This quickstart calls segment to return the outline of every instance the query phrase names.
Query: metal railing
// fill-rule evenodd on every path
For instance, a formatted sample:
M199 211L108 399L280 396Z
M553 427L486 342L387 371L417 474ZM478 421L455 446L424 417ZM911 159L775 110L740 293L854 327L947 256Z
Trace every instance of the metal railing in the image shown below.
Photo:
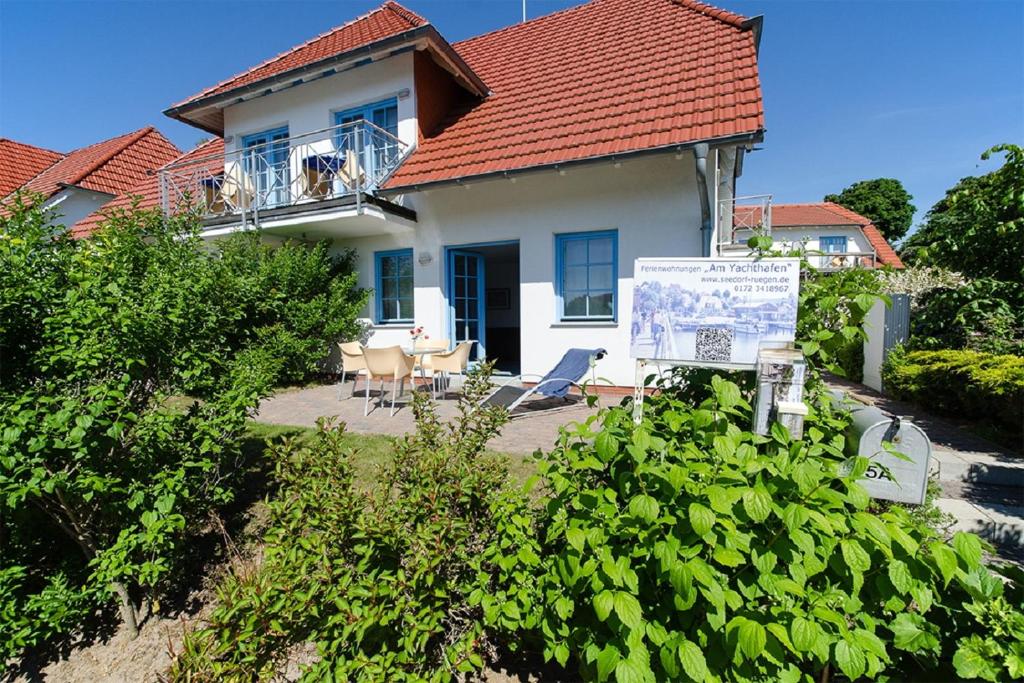
M772 195L751 195L719 200L717 210L718 231L720 248L744 246L752 236L762 234L771 235L771 207Z
M805 256L809 264L821 271L834 271L860 267L865 268L877 268L877 257L874 251L868 252L826 252L807 250Z
M399 166L408 151L408 146L389 132L367 121L357 121L309 133L268 142L222 154L191 159L164 167L160 172L161 201L165 212L170 213L186 207L197 209L205 218L240 215L245 223L248 217L258 224L260 212L290 206L313 203L354 195L358 206L363 193L377 190Z

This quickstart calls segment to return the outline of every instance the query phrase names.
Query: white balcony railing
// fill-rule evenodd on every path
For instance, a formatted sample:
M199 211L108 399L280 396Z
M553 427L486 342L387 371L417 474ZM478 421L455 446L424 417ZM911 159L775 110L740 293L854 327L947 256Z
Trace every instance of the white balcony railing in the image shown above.
M249 218L258 224L260 212L350 196L359 204L363 194L378 189L401 163L407 151L406 144L387 131L367 121L357 121L315 132L282 139L222 154L192 159L167 166L160 171L161 198L165 212L177 211L184 206L197 208L204 218L239 215L244 222Z
M748 239L758 234L771 235L771 195L752 195L719 200L717 217L720 250L747 246Z
M805 257L810 265L822 271L833 271L854 268L874 268L878 266L877 258L875 252L827 252L808 250L805 253Z

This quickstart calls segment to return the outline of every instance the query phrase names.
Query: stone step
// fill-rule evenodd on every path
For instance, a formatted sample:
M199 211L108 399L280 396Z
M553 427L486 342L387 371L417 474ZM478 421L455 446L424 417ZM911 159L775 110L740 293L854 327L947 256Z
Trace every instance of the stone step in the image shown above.
M938 508L952 516L955 520L952 530L959 530L975 533L991 542L1000 549L1005 549L1010 557L1019 557L1024 551L1024 504L1010 505L987 501L981 502L950 498L940 498L935 501Z
M940 446L933 445L931 466L933 471L937 471L939 482L964 482L1019 489L1021 493L1022 506L1024 503L1024 458L998 454L958 450L954 451Z

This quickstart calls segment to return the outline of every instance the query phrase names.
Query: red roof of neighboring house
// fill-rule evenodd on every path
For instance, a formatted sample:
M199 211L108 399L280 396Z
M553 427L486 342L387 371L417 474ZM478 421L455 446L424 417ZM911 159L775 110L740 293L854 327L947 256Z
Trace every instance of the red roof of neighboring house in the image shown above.
M62 153L30 145L5 138L0 138L0 198L5 197L24 185L28 181L64 157Z
M425 139L388 182L389 189L678 145L716 138L761 135L765 125L757 62L757 36L743 17L691 0L593 0L588 3L454 44L459 54L492 90L490 96L451 114L434 135Z
M172 108L180 107L204 98L224 93L294 69L302 67L332 56L349 51L427 24L426 20L392 0L388 0L383 5L356 19L334 28L308 41L270 59L246 71L229 78L176 104Z
M854 225L859 227L873 248L879 260L884 264L899 268L905 267L902 261L871 220L838 204L830 202L800 204L779 204L771 206L771 222L773 227L833 226ZM737 211L748 209L756 212L760 211L759 207L737 207Z
M127 209L137 201L139 208L151 208L159 205L161 198L159 178L158 173L149 173L138 183L124 191L101 208L72 226L71 235L77 238L89 236L105 220L109 212L116 209ZM214 138L199 145L185 154L181 154L162 163L161 167L178 161L189 161L208 156L219 156L224 154L224 143L222 138ZM218 160L219 165L223 167L223 160Z
M154 169L164 165L181 153L177 148L151 125L137 131L106 140L68 153L24 184L24 189L51 197L68 184L99 192L115 195L132 188Z

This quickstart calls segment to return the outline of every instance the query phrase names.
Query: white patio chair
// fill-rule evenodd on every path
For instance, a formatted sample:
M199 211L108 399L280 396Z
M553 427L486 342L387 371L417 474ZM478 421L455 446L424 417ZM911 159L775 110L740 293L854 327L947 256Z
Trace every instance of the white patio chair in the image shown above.
M411 378L415 365L415 357L406 355L400 346L394 346L383 348L362 348L367 374L367 388L364 406L364 416L369 414L369 387L376 378L380 380L380 394L378 405L383 403L384 381L390 379L392 383L391 410L391 417L395 412L396 386L400 386L400 391L404 391L404 383L406 378Z

